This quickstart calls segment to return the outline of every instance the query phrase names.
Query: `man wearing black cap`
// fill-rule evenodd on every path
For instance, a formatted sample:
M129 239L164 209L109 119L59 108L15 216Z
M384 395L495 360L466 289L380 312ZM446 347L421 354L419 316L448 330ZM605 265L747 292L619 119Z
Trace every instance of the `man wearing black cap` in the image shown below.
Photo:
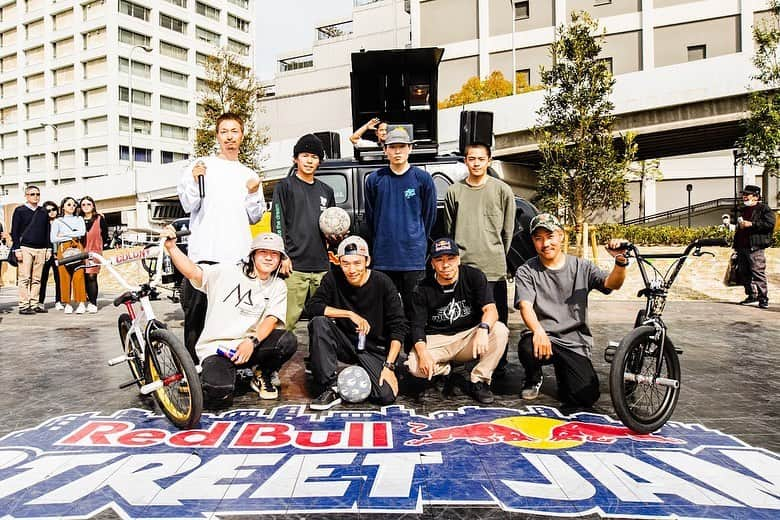
M426 277L414 291L411 327L414 348L406 362L412 375L430 380L433 376L450 374L450 361L465 362L479 359L470 374L470 392L479 403L488 404L494 401L490 386L492 375L506 348L509 334L508 328L498 320L498 312L486 276L477 268L461 264L459 250L455 241L449 238L441 238L434 241L430 249L431 262L434 272Z
M737 226L733 246L738 256L739 271L745 290L746 298L739 303L745 305L758 302L759 307L763 309L768 308L768 298L767 279L765 271L766 263L764 249L771 245L776 218L774 213L767 205L760 202L760 188L755 185L746 185L742 191L743 206L737 221Z
M329 262L326 245L326 239L319 230L319 216L324 209L335 205L334 190L325 183L315 178L315 173L324 156L324 148L322 142L314 134L308 134L301 137L294 146L293 158L296 168L295 175L289 176L276 185L273 194L271 226L273 232L283 237L288 257L283 260L281 273L289 276L286 281L288 291L287 304L287 315L285 325L288 331L294 330L308 296L312 295L319 286L322 278L329 268Z

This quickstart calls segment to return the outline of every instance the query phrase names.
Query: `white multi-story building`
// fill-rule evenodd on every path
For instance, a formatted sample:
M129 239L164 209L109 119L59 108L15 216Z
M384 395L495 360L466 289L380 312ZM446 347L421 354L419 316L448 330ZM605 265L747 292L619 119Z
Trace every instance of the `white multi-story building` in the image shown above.
M162 184L170 185L172 181L155 178L160 165L190 157L199 108L197 101L205 73L203 65L208 57L224 47L242 57L248 68L253 62L253 6L251 0L168 0L153 2L146 0L0 0L0 193L6 203L23 201L22 191L25 184L40 184L45 199L57 200L66 195L92 195L115 224L123 211L125 223L135 225L136 194L142 199Z

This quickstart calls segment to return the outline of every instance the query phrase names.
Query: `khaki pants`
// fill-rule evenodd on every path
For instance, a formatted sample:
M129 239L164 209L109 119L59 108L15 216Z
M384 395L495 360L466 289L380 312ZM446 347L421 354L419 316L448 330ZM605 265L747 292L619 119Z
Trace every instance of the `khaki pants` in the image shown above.
M40 289L41 274L50 252L49 248L38 249L22 246L20 250L22 254L22 258L18 266L19 309L35 308L38 304Z
M473 360L473 341L478 328L475 327L452 335L430 335L426 337L426 349L431 355L435 364L434 369L434 376L450 373L449 361L464 362ZM497 321L488 335L488 347L487 352L481 355L477 364L471 372L470 380L474 383L481 381L490 384L493 373L507 346L509 334L507 326ZM406 362L410 373L416 377L424 377L419 371L419 364L416 352L412 349Z
M306 301L307 297L313 295L319 286L323 277L326 272L306 272L292 271L287 279L285 280L288 292L287 295L287 307L285 328L289 331L293 331L299 319Z

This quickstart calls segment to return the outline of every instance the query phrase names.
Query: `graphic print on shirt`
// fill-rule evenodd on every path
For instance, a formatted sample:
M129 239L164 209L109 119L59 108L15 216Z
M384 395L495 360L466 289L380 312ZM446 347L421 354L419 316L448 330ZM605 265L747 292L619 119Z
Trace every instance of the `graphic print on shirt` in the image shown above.
M433 323L439 325L447 323L451 324L461 318L469 316L472 314L472 308L465 299L455 301L453 298L446 306L439 307L431 318Z
M404 195L406 199L410 199L414 197L416 193L416 190L413 188L409 188L405 190Z
M234 307L237 308L242 315L255 316L259 315L258 309L255 309L252 297L252 292L251 287L242 288L241 284L239 282L222 300L223 303L233 303L235 300Z
M324 211L328 206L327 207L328 202L327 198L320 196L320 211Z

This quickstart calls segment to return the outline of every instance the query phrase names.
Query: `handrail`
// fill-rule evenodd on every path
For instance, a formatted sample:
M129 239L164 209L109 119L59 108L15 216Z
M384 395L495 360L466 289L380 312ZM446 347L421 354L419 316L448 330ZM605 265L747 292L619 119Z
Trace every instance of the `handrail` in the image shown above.
M647 216L627 220L623 223L627 225L642 224L652 221L676 218L674 217L687 215L689 208L688 206L668 210ZM703 210L721 207L726 207L733 208L742 200L731 198L719 198L690 205L690 212L693 213Z

